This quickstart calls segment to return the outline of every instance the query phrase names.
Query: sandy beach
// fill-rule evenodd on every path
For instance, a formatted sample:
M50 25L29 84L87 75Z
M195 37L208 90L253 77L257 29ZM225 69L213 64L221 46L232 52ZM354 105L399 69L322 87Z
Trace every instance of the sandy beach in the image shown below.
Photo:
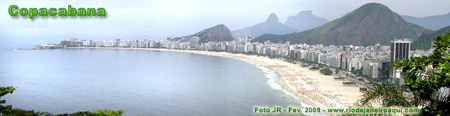
M218 56L233 58L257 64L263 66L267 67L275 71L279 74L280 81L279 83L282 87L284 89L293 94L307 104L314 107L327 108L346 108L350 107L360 99L362 94L357 86L345 86L342 80L336 80L333 76L329 76L321 74L318 70L311 70L308 68L302 67L299 65L276 59L271 59L267 57L262 56L239 54L235 54L224 52L214 52L191 50L182 50L164 49L142 48L112 48L90 47L78 47L76 48L99 49L124 49L147 50L154 50L163 51L180 52L198 54Z

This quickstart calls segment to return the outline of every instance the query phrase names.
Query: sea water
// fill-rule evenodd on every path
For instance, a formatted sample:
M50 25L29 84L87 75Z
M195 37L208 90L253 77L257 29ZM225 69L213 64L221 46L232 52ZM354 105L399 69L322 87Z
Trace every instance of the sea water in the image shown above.
M93 49L57 49L53 50L0 50L0 86L13 86L17 88L15 92L2 97L15 108L55 113L71 113L79 111L89 111L106 108L125 111L124 115L140 115L144 116L151 115L257 115L254 107L302 107L302 103L291 94L282 89L278 82L278 76L275 71L262 66L231 58L175 52L139 50Z

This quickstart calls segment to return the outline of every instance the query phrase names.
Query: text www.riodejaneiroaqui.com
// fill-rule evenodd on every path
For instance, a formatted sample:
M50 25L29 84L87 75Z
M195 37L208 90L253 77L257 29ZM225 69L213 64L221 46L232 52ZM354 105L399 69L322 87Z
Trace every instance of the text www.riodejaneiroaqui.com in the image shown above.
M267 114L274 113L272 114L281 113L301 113L305 114L316 113L325 113L323 114L330 113L338 113L359 114L395 114L399 113L408 114L415 114L420 112L420 109L416 108L331 108L323 109L319 107L306 107L302 108L298 107L289 107L285 108L281 107L271 107L273 108L265 107L255 107L254 109L254 113L261 114Z

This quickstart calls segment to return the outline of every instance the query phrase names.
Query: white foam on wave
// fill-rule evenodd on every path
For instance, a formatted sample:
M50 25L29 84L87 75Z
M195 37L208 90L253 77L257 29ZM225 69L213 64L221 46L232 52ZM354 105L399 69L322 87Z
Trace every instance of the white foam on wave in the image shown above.
M292 93L282 88L282 87L279 83L279 76L277 72L271 69L261 65L249 62L249 63L253 65L262 71L265 76L267 79L266 83L273 89L276 90L281 91L286 94L296 99L296 100L303 101L297 97ZM311 107L311 106L305 103L301 102L301 106L304 107Z
M313 107L310 105L305 103L300 99L297 97L292 93L282 88L280 84L279 83L279 76L277 72L271 69L261 65L250 62L247 63L249 63L260 69L268 80L266 82L272 89L284 92L287 95L292 97L297 100L302 101L300 105L302 107ZM302 113L305 115L310 116L323 116L325 115L320 113L318 114L314 114L316 113L310 114L306 114Z

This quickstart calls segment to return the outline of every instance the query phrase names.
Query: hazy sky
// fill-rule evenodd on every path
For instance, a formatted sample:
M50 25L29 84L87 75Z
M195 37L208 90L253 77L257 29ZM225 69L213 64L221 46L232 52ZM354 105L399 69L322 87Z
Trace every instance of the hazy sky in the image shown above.
M266 20L270 13L275 13L283 24L288 16L294 15L303 10L312 10L314 15L331 20L338 18L351 11L367 3L374 2L382 3L401 15L408 15L420 17L446 14L450 12L450 0L342 0L338 1L334 0L0 0L0 19L0 42L7 42L7 44L29 44L33 45L41 43L55 43L61 40L71 37L78 37L82 39L107 40L112 40L116 38L127 39L141 39L160 40L169 37L175 37L192 34L209 27L219 24L224 24L231 30L236 30L257 24ZM10 16L7 11L10 5L18 5L19 7L34 8L46 7L65 8L69 5L76 8L83 7L87 8L94 7L102 7L106 9L107 13L107 18L89 17L85 18L75 17L37 17L32 20L27 17L18 16L14 17Z

